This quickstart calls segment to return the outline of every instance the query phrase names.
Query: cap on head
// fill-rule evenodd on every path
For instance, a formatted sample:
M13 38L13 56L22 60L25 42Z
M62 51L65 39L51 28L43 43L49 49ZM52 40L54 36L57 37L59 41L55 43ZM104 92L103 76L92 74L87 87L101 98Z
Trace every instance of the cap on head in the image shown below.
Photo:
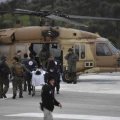
M72 51L71 52L74 50L71 48L70 49L69 47L68 52Z
M20 53L21 51L22 50L18 50L17 53Z
M3 60L7 58L5 55L2 55L1 58L1 60Z
M19 62L19 58L17 57L13 57L13 59L17 62Z

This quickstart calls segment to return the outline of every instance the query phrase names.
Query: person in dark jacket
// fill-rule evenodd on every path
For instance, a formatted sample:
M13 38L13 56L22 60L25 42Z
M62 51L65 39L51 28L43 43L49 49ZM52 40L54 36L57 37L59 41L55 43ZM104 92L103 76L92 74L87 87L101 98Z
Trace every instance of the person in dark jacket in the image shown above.
M68 71L69 79L73 80L73 84L76 84L77 83L76 76L76 62L78 62L79 58L77 54L74 53L72 48L69 48L68 51L68 53L65 57L66 61L67 59L68 65Z
M9 84L8 75L12 73L11 72L6 62L5 63L6 59L6 56L4 55L1 56L0 67L0 98L4 98L2 97L7 98L6 94L9 88ZM4 85L4 89L3 87Z
M26 77L27 72L24 71L24 82L23 80L24 87L23 91L27 91L27 75ZM21 64L25 65L25 63L29 58L28 59L28 54L26 53L24 54L24 58L21 63Z
M49 79L49 85L45 85L42 87L42 91L41 95L43 108L44 118L44 120L53 120L53 118L52 113L54 109L54 104L56 106L60 106L58 107L62 108L62 105L56 100L54 96L54 91L53 93L54 89L54 85L55 81L52 77Z
M46 71L48 81L50 79L48 79L51 75L54 79L56 83L57 75L57 69L54 61L52 60L50 60ZM49 81L48 82L49 84Z
M38 64L37 63L33 58L33 56L30 56L30 59L26 60L24 63L25 67L32 72L35 68L38 68ZM28 71L26 74L26 77L28 85L28 91L29 93L27 94L31 95L31 93L32 87L31 89L32 85L31 87L31 80L32 76Z
M56 90L57 94L59 94L60 86L60 73L62 73L62 66L59 60L56 60L54 56L49 57L51 58L51 61L52 59L55 63L56 68L57 72L57 77L55 83Z

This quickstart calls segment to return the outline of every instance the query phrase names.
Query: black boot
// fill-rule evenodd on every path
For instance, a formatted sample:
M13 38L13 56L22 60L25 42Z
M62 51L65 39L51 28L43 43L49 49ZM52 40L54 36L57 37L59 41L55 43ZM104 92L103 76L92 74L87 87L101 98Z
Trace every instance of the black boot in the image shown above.
M14 94L12 98L15 99L16 99L16 94Z
M1 95L5 98L6 98L8 97L4 94Z
M21 96L20 94L19 98L23 98L22 94Z
M0 99L4 98L2 97L4 96L0 95Z
M28 94L31 95L31 91L30 90Z

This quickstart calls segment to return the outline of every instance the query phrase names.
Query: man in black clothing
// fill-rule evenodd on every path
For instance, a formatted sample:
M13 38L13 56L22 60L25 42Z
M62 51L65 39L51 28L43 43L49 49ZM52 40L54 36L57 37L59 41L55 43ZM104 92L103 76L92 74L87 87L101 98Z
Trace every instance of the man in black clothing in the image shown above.
M50 78L49 81L49 85L45 85L42 87L42 91L41 95L43 108L44 116L44 120L53 120L52 112L54 109L54 104L56 106L60 106L58 107L62 108L62 105L55 99L54 94L54 86L55 80L52 78Z
M0 98L4 98L2 97L7 98L6 94L9 88L9 84L8 75L12 73L11 72L6 62L6 56L4 55L2 55L0 62Z

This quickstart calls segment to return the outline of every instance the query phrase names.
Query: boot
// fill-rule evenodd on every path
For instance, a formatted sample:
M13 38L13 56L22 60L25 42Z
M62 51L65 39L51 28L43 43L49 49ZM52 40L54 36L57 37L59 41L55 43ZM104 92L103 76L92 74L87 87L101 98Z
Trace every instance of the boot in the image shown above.
M31 91L30 90L28 94L31 95Z
M0 99L4 98L2 97L4 96L0 95Z
M15 99L16 99L16 94L14 94L12 98Z
M6 98L8 97L4 94L1 95L5 98Z
M21 96L20 94L19 98L23 98L22 94Z

